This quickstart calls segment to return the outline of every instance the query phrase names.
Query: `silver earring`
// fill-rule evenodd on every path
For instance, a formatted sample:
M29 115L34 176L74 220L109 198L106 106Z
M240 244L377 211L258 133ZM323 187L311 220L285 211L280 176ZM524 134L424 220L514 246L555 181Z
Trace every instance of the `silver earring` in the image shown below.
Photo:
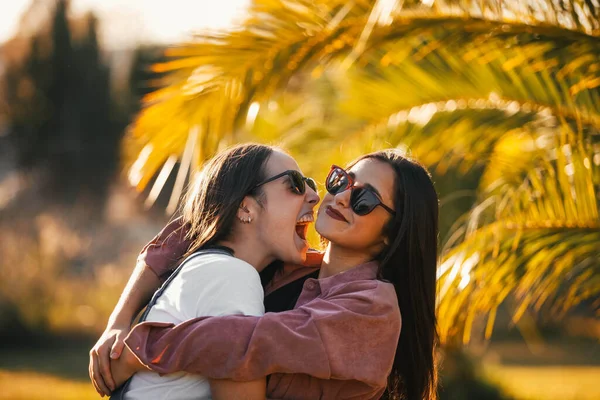
M243 219L245 218L238 218L239 221L245 224L249 223L253 220L252 219L251 217L246 217L248 218Z

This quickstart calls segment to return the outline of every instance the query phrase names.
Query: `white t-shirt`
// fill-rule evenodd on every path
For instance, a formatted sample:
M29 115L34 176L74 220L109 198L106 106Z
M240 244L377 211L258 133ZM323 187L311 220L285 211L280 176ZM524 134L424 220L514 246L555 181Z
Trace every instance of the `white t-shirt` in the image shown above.
M146 321L169 322L175 324L201 316L217 316L238 314L259 316L264 314L264 294L259 275L256 269L246 262L236 258L222 254L209 253L190 257L160 297L148 315ZM130 400L163 399L188 400L212 399L208 379L200 375L179 372L160 376L157 372L145 371L134 374L125 394L125 399Z

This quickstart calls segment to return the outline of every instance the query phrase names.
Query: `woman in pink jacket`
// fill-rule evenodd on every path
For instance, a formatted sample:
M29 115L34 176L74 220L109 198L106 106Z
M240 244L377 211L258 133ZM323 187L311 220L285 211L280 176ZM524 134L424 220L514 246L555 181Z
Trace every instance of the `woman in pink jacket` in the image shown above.
M180 371L201 374L210 378L248 381L269 375L267 397L272 398L297 399L354 399L403 398L411 400L436 399L436 372L434 353L437 340L435 314L438 206L437 196L429 175L421 165L404 157L393 149L366 155L352 163L347 171L334 165L326 181L327 193L319 209L316 229L328 242L325 254L310 254L304 266L289 265L272 266L263 271L266 313L263 317L235 316L198 318L177 325L161 323L143 323L134 327L125 340L123 356L119 357L130 319L146 294L158 284L152 281L172 268L172 262L181 257L190 243L168 234L178 226L170 226L144 249L140 262L149 272L127 288L108 328L91 352L90 373L94 382L107 388L101 392L107 393L137 371L146 368L162 373Z

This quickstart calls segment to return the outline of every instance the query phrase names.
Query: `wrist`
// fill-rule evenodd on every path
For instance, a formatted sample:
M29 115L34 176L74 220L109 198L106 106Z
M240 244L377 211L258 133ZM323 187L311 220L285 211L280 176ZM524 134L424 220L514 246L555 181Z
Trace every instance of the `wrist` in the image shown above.
M133 317L119 315L117 316L111 316L108 321L107 326L108 329L124 329L128 330L131 326L131 323L133 319Z

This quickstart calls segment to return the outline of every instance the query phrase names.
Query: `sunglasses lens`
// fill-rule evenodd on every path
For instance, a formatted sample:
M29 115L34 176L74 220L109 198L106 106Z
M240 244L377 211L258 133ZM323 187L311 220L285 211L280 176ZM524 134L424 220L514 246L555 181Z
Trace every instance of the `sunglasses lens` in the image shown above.
M306 183L310 188L316 192L317 192L317 185L315 181L311 178L306 178L304 179Z
M363 216L368 214L373 211L375 207L381 203L378 198L371 190L364 188L354 188L351 197L350 201L352 209L357 215Z
M305 193L305 189L304 178L300 172L296 171L290 171L290 174L289 174L294 192L298 193L299 194L303 194Z
M335 195L340 191L348 187L348 176L345 171L339 168L334 168L330 173L327 179L326 184L326 188L328 192Z

